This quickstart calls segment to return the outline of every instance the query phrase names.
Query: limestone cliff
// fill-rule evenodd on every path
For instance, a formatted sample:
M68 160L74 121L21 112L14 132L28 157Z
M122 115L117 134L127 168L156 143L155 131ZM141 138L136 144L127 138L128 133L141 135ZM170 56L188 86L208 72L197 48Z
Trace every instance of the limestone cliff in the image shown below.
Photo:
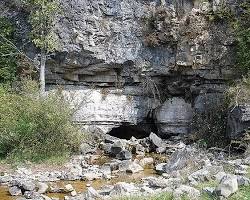
M190 123L194 112L202 111L221 103L220 99L228 81L236 75L233 69L235 56L234 49L234 38L229 24L222 20L215 21L210 19L211 14L215 13L226 4L230 5L231 9L235 9L233 2L216 0L210 1L187 0L61 0L62 14L58 19L55 31L58 35L60 40L60 46L56 54L52 55L47 63L46 82L48 91L59 85L63 85L66 93L73 95L74 101L81 102L75 116L74 120L94 132L98 128L105 132L109 132L112 128L122 125L137 125L149 132L157 127L159 135L166 136L174 134L185 134L190 132ZM22 32L16 34L24 45L29 30L25 14L7 5L6 1L0 0L3 10L2 14L15 20ZM36 51L29 42L25 49L30 56L37 57Z

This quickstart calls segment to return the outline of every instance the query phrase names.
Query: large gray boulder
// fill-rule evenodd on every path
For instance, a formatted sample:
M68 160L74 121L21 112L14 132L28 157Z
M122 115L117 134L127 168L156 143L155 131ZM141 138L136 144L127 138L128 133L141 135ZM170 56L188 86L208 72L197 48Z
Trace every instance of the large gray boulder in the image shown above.
M236 107L233 107L235 108L229 110L228 116L227 131L227 136L230 138L236 138L242 135L250 126L250 105L240 105Z
M159 133L162 137L166 137L171 135L186 134L190 132L189 126L192 120L192 117L193 111L190 103L187 103L183 98L175 97L170 99L169 99L163 103L163 105L156 109L155 114L155 118L157 125Z
M223 177L220 183L216 189L216 191L215 191L217 195L222 196L226 198L227 198L231 195L238 191L238 183L237 176L235 175L227 174L227 175Z

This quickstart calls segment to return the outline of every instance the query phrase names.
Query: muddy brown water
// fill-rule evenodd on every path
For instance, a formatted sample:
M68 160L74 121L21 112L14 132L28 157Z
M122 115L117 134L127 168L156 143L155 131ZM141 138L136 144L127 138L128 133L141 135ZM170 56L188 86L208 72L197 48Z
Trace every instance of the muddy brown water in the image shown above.
M153 169L145 169L144 171L139 173L133 174L128 174L126 173L120 174L116 177L111 179L112 180L106 180L102 179L93 181L61 181L52 183L50 184L55 184L59 187L63 188L66 184L72 184L72 185L78 193L84 192L87 188L87 184L90 184L92 188L99 189L103 186L108 185L114 185L115 183L122 182L132 182L136 183L141 181L141 179L150 176L157 176L157 175ZM8 191L8 187L4 186L0 186L0 200L14 200L17 198L10 196L10 195ZM68 194L64 193L47 193L46 195L50 197L56 197L60 199L61 200L65 199L63 198Z

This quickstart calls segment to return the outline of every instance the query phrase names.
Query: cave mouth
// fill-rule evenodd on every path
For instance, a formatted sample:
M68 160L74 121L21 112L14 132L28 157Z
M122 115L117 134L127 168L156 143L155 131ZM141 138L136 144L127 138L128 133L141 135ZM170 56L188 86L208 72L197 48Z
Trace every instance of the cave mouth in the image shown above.
M150 132L149 132L145 130L141 127L138 125L132 125L124 124L120 126L112 129L108 134L115 137L122 139L127 139L127 140L131 139L132 136L138 139L141 139L149 136Z
M145 121L137 125L132 125L128 123L124 123L118 127L113 128L108 134L115 137L122 139L127 139L127 140L131 139L132 136L138 139L142 139L147 137L149 136L151 132L157 133L157 128L155 124L152 119L146 119Z

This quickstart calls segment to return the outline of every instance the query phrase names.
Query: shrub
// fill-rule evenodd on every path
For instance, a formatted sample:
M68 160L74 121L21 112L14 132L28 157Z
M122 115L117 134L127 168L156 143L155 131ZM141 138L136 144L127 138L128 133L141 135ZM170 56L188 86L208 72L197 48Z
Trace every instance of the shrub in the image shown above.
M226 146L229 142L229 140L227 139L225 134L227 121L227 106L226 104L224 105L219 105L209 109L203 112L198 112L194 113L193 120L191 125L192 129L192 134L189 139L193 140L194 141L199 140L200 144L205 147L211 147L216 146L221 147Z
M250 102L250 75L246 76L248 77L244 77L239 81L235 83L235 84L230 87L229 88L226 92L228 99L230 103L230 106L237 106L240 104L245 104Z
M59 91L55 94L51 94L46 97L42 98L36 95L38 91L38 84L31 81L26 81L21 84L19 92L9 91L5 88L1 87L0 90L0 157L5 158L9 158L17 160L25 160L38 161L57 156L65 155L77 151L81 141L81 135L78 129L71 123L72 110L67 102L66 102Z

